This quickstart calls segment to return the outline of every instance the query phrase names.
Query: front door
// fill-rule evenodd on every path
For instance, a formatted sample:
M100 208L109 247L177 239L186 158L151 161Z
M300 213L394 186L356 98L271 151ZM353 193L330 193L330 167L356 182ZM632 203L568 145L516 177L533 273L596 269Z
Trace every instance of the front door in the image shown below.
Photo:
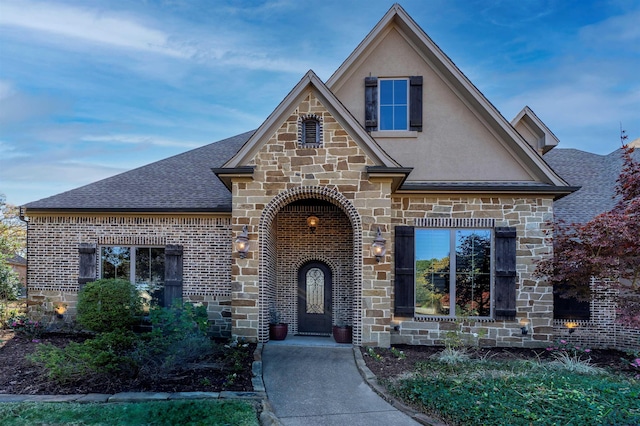
M331 334L332 317L331 308L332 277L331 271L327 265L321 262L311 262L306 264L299 270L298 277L298 331L302 334Z

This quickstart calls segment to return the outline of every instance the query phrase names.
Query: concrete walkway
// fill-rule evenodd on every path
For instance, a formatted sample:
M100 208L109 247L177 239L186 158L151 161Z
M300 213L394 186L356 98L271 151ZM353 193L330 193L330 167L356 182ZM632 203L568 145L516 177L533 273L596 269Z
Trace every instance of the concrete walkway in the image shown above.
M290 336L284 341L272 341L264 345L262 356L264 385L273 411L283 425L290 426L333 425L368 426L375 425L414 426L420 424L396 409L375 393L363 379L357 367L352 346L336 344L331 337L322 338Z

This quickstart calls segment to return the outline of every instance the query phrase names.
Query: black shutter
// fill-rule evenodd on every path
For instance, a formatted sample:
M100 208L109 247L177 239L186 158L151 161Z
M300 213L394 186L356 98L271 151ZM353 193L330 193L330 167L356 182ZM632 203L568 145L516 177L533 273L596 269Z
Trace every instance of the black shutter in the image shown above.
M365 77L365 125L367 132L376 131L378 127L378 79L375 77Z
M422 131L423 125L422 111L423 107L422 99L423 95L423 76L411 76L410 81L409 106L410 110L409 114L410 126L410 131Z
M79 246L79 269L78 282L80 290L86 283L95 281L97 279L96 258L96 245L89 243L81 243Z
M500 320L511 320L515 319L516 311L516 228L510 227L495 227L495 319Z
M177 298L178 302L182 302L183 274L183 247L180 245L167 245L165 248L165 273L163 306L170 308Z
M394 288L395 296L395 315L413 317L415 304L414 299L414 275L415 255L414 232L414 227L404 226L395 226L395 243L394 247L395 269L395 284Z

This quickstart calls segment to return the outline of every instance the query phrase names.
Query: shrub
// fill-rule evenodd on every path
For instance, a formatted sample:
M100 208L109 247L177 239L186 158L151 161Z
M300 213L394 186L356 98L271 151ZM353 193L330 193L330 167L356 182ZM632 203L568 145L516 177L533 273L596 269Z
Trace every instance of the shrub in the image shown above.
M10 301L17 300L20 293L21 284L18 276L8 263L6 263L5 258L1 253L0 256L0 300Z
M38 346L34 354L29 356L29 360L46 368L48 376L55 381L62 383L72 382L84 379L89 374L120 374L133 375L137 372L138 368L129 355L137 343L137 336L129 331L118 330L112 332L99 334L93 339L87 340L82 343L72 342L62 349L50 344L42 344Z
M206 307L202 306L197 307L186 302L183 306L175 306L171 308L165 308L157 307L151 310L150 317L153 331L140 335L140 342L132 355L133 359L140 367L140 374L153 377L161 377L183 364L195 361L211 354L215 348L212 342L206 335L207 319Z
M17 333L25 336L31 339L38 339L44 331L45 327L42 322L30 318L25 315L19 315L11 318L7 321L8 327L12 329Z
M78 296L78 308L77 320L79 324L89 330L96 332L102 332L130 328L134 323L141 310L141 299L135 286L126 280L116 279L102 279L87 284L83 287Z

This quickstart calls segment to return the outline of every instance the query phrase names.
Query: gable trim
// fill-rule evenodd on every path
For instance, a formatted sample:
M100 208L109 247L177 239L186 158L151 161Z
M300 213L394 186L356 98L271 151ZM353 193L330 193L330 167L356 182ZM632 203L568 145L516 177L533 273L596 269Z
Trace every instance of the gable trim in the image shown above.
M406 12L400 5L395 3L373 29L340 66L327 82L327 86L332 89L338 89L349 73L367 53L377 45L388 31L395 26L399 32L416 51L440 77L483 124L496 137L519 164L529 171L533 178L547 184L563 187L569 184L552 170L540 156L477 88Z
M222 168L238 168L247 165L260 148L284 120L295 108L310 89L314 90L319 99L334 117L356 141L371 159L378 164L389 167L401 167L398 163L385 152L319 78L313 71L309 70L306 74L251 137L233 157L224 164Z

